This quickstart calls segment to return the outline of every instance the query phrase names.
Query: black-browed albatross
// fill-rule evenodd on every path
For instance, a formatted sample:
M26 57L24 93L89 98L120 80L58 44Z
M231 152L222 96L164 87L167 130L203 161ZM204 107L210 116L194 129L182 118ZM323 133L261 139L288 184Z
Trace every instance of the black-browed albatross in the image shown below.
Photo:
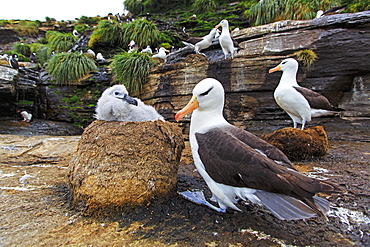
M329 208L329 201L314 195L319 192L330 193L341 193L345 191L331 183L302 175L296 171L289 160L280 150L248 132L229 124L223 117L224 97L224 89L220 82L212 78L206 78L198 83L193 90L193 96L189 103L175 115L176 122L193 111L190 126L190 143L194 162L198 171L204 179L211 191L219 206L218 208L206 202L197 202L211 207L219 212L225 212L229 208L239 211L241 210L235 205L239 200L247 200L264 206L280 219L285 220L291 220L304 219L319 216L324 217ZM187 198L189 193L184 193Z
M280 81L274 92L274 97L277 103L292 119L294 128L297 128L297 123L303 124L301 128L303 130L306 123L311 121L311 117L316 117L334 115L338 113L338 111L344 111L343 109L333 106L326 97L307 88L299 86L296 80L296 76L298 69L298 62L293 58L288 58L284 60L277 66L269 70L269 74L278 71L283 71Z

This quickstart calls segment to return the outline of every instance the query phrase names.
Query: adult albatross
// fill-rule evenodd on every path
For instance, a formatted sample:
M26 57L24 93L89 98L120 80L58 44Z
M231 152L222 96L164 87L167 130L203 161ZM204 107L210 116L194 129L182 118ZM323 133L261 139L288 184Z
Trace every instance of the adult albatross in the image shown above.
M234 46L234 43L231 37L229 29L229 24L227 20L222 20L219 24L214 27L217 29L221 26L222 28L221 34L219 37L219 42L225 57L226 60L228 54L230 54L230 55L233 60L234 56L234 52L237 50Z
M297 128L297 123L303 124L301 128L303 130L307 122L311 121L311 117L334 115L338 113L338 111L345 111L343 109L333 106L326 97L307 88L299 86L296 80L296 76L298 69L298 62L293 58L288 58L284 60L277 66L269 70L269 74L278 71L283 71L279 84L274 92L274 97L277 103L292 119L294 128Z
M264 206L280 219L285 220L291 220L304 219L319 216L326 218L325 214L329 208L329 201L314 195L320 192L329 193L341 193L345 191L340 188L326 181L308 177L297 172L289 160L280 150L248 132L229 124L222 115L224 104L224 89L220 82L211 78L206 78L198 83L193 90L193 96L189 103L175 115L176 122L192 111L190 128L190 143L195 164L198 171L204 179L213 194L213 198L217 201L219 208L212 205L207 202L197 202L211 207L219 212L225 212L229 208L239 211L241 210L235 205L239 200L247 200ZM192 200L190 193L184 195Z

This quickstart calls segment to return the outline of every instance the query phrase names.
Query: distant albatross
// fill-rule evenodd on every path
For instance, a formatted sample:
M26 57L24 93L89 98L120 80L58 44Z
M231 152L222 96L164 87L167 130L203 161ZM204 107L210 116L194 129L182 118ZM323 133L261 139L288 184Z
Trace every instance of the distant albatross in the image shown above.
M219 42L226 59L228 54L230 54L230 55L233 60L234 56L234 53L236 50L235 46L234 48L234 43L231 37L229 29L229 24L227 20L222 20L219 24L215 26L216 29L220 27L221 25L222 29L221 34L219 37Z
M200 51L208 48L212 43L212 42L216 35L218 30L217 28L213 28L210 32L210 33L203 37L194 44L193 44L190 42L183 41L184 44L189 46L193 47L195 51L197 54L201 54L205 56L205 55L206 54L200 53Z
M123 85L115 85L105 90L99 100L97 104L95 117L99 120L112 121L147 121L164 120L163 118L152 106L146 105L139 99L133 98L129 96L125 86Z
M303 219L320 216L326 219L325 215L329 208L329 201L314 195L320 192L329 193L341 193L345 191L340 188L326 181L308 177L297 172L289 160L280 150L248 132L229 124L222 115L224 103L224 89L220 82L211 78L206 78L198 83L193 90L193 96L189 103L175 115L176 122L193 110L190 126L190 143L195 165L198 171L204 179L213 194L213 198L217 201L219 209L206 201L200 201L197 193L194 197L188 192L182 193L185 197L198 203L206 205L220 212L225 212L229 208L239 211L241 210L235 205L239 200L246 200L263 205L281 220L292 220Z
M269 70L269 74L278 71L283 71L279 84L275 90L274 97L277 103L292 119L294 128L297 128L297 123L303 124L301 130L303 130L307 122L311 121L311 117L334 115L338 113L338 111L344 111L343 109L333 106L326 97L309 89L299 86L296 80L296 74L298 70L298 62L293 58L289 58L284 60L277 66Z

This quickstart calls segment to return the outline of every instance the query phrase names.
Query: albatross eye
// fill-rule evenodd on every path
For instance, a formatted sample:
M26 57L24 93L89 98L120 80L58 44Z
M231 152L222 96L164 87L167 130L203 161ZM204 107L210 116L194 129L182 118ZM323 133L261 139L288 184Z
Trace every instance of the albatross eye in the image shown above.
M119 95L120 94L117 90L116 92L115 90L114 95Z
M214 88L212 87L210 88L206 91L200 94L200 96L204 96L209 94L208 93Z
M284 61L280 64L284 64L288 62L287 61Z

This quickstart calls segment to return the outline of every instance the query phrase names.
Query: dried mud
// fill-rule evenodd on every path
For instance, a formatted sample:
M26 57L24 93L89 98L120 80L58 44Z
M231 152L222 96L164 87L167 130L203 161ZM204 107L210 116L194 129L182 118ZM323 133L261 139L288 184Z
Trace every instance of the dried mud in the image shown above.
M67 167L80 136L25 136L5 134L0 135L0 147L8 147L0 150L0 201L0 246L309 246L370 246L370 215L369 211L370 199L370 137L368 131L370 124L370 119L329 119L316 120L313 124L324 126L329 138L329 153L320 159L296 162L297 169L310 175L328 179L347 188L348 194L328 197L332 207L327 224L317 219L293 221L280 221L263 208L252 205L241 205L242 213L231 211L224 214L215 212L206 207L197 205L186 200L176 194L164 203L155 203L107 217L88 217L71 207L69 189L67 185ZM190 151L188 147L183 151L178 178L178 190L203 189L208 198L209 192L192 163ZM251 122L249 129L252 133L265 134L285 126L266 123Z

